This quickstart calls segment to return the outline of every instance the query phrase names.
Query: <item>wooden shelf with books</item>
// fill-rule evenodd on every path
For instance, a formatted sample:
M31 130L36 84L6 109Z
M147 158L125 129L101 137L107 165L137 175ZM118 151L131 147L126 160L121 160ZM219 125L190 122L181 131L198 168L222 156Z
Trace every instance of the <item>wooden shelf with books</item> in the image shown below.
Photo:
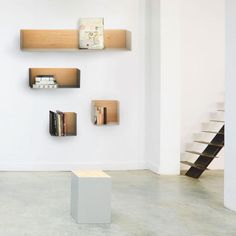
M119 123L119 102L116 100L93 100L91 104L91 111L92 123L99 126L102 125L118 125Z
M80 70L76 68L30 68L29 71L29 86L32 88L80 88Z
M126 30L113 29L109 30L104 30L104 49L79 49L79 30L51 30L23 29L20 31L21 45L21 50L38 51L92 51L115 50L131 50L131 32Z
M63 112L59 111L53 112L54 111L49 111L49 133L53 136L61 136L59 137L66 136L76 136L77 134L77 114L73 112Z

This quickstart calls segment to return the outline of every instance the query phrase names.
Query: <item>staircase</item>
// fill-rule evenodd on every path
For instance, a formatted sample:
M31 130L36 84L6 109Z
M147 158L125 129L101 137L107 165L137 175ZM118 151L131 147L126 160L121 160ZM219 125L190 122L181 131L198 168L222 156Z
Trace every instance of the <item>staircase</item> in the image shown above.
M224 103L217 103L217 112L211 113L210 117L210 121L206 123L203 123L202 128L202 132L194 135L194 142L186 145L185 159L189 160L195 158L196 160L195 162L181 161L181 163L190 166L189 170L184 175L194 178L199 178L201 175L215 158L219 158L221 149L224 147Z

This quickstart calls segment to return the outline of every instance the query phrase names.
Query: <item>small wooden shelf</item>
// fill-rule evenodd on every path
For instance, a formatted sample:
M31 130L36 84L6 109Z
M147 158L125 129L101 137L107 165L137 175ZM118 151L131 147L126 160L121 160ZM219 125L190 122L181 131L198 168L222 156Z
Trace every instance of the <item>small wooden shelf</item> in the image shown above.
M115 100L93 100L91 103L91 111L92 123L96 125L108 125L119 124L119 102ZM97 114L99 113L100 115ZM101 110L101 114L100 112Z
M35 84L35 78L36 76L45 75L53 75L56 80L57 84L58 84L58 88L80 88L80 70L76 68L30 68L29 71L29 85L32 89L33 88L33 84Z
M60 135L58 132L58 128L56 132L55 131L55 127L58 127L58 121L56 118L56 126L55 123L55 116L53 120L53 115L56 114L57 116L58 112L55 112L49 111L49 133L53 136L62 136L60 137L67 136L76 136L77 134L77 114L73 112L63 112L64 116L64 124L63 128L64 130L63 135Z
M24 29L20 31L21 45L21 50L44 51L79 51L102 51L107 49L124 50L131 50L131 32L124 30L104 30L104 39L105 49L95 50L79 49L79 30L31 30Z

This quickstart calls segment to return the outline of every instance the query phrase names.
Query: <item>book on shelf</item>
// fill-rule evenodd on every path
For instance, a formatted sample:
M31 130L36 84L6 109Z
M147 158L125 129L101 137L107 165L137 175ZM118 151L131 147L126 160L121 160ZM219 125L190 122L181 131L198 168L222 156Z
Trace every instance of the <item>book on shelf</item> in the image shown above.
M66 127L65 122L65 115L64 113L60 111L56 111L58 116L58 122L59 120L58 125L59 136L65 136L66 132L65 127Z
M57 122L58 122L57 119L57 114L55 112L51 111L50 110L50 114L49 119L50 119L49 124L50 128L49 126L50 133L51 135L56 136L58 135L58 132L57 125L58 127Z
M53 75L39 75L35 76L35 83L33 84L33 88L58 88L58 86L57 82L54 77Z
M36 81L35 85L36 84L43 85L54 85L55 83L55 81Z
M36 82L45 81L54 81L55 79L53 75L37 75L36 77L35 75L35 80Z
M79 38L79 47L82 49L104 49L104 19L102 18L82 18L80 19Z
M52 85L48 84L50 85L38 84L33 84L33 88L39 89L46 88L58 88L58 85L56 84Z
M51 135L55 135L55 131L54 120L54 112L50 111L49 112L49 121L50 119L49 130Z
M100 107L102 106L96 107L96 105L94 109L95 109L94 115L95 113L94 120L94 124L98 125L102 125L107 124L107 107Z

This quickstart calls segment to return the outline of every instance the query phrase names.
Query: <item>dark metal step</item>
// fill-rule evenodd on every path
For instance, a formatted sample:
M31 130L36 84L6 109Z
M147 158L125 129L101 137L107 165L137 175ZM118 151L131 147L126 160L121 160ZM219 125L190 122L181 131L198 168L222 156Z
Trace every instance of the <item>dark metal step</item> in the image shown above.
M186 151L186 152L194 154L205 157L211 158L215 159L213 158L219 158L217 156L207 155L209 154L203 153L192 151Z
M181 161L181 163L195 168L202 170L206 170L207 168L201 165L192 163L187 161Z
M193 141L198 143L210 145L218 147L223 147L224 145L210 142L198 141Z
M221 149L224 147L224 124L219 131L220 132L208 132L210 133L214 133L216 134L214 138L209 143L205 142L197 141L198 143L202 143L207 144L207 146L203 152L201 153L189 151L187 152L193 153L199 155L199 156L195 162L193 163L188 162L186 161L181 163L186 164L191 166L189 170L187 171L185 175L194 178L199 178L201 175L207 168L213 160L215 158L216 158Z

